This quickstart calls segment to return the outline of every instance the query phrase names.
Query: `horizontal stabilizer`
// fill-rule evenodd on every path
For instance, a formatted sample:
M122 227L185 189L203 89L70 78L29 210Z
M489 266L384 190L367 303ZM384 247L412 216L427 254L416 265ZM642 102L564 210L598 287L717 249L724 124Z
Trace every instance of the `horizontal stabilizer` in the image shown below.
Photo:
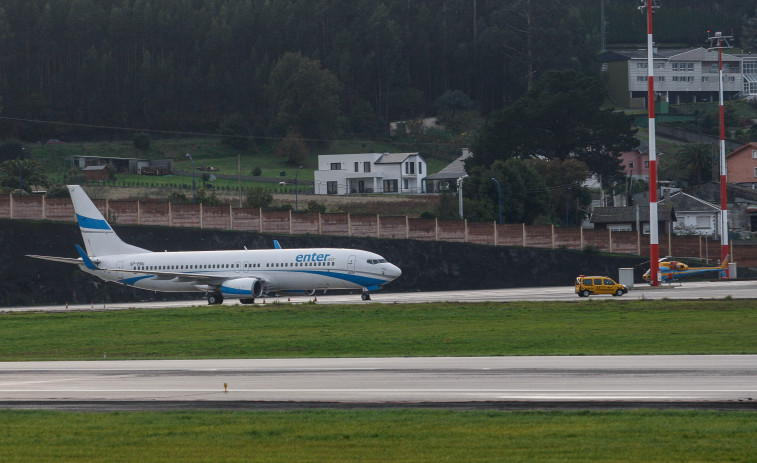
M26 257L63 263L72 264L80 264L84 262L79 258L74 258L60 257L52 256L30 255L26 255Z

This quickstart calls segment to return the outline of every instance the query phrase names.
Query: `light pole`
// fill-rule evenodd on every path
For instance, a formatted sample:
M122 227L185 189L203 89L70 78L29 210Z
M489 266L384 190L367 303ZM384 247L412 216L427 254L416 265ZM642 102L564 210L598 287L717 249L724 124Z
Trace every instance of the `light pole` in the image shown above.
M19 158L19 196L23 196L23 186L22 161L23 157L25 149L26 148L22 148L22 150L21 154Z
M192 164L192 178L193 198L193 204L196 203L196 194L195 173L195 166L194 161L192 157L188 152L185 156L190 159Z
M296 193L295 212L299 211L298 210L298 176L299 172L303 167L304 166L299 166L295 176L295 185Z
M499 207L499 224L502 224L502 207L501 192L501 188L500 183L496 178L492 177L491 180L492 180L496 183L498 191Z

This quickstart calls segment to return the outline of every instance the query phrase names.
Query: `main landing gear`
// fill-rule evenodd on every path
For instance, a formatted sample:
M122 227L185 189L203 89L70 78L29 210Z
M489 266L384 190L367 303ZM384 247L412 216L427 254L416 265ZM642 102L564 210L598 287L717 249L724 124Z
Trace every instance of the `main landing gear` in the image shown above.
M209 305L213 305L222 304L223 302L223 295L220 293L209 293L207 297L208 303Z
M255 300L254 298L245 298L239 300L241 304L254 304Z

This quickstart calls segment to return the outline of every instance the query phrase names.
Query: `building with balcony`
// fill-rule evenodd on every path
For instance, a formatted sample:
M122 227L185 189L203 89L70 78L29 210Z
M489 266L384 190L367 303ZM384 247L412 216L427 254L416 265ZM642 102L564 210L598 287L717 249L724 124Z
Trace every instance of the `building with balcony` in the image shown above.
M417 194L424 193L423 181L427 174L427 166L425 160L417 153L367 153L324 155L318 156L318 169L314 173L314 186L315 194L325 194L336 195L378 193L391 194Z
M654 64L654 90L657 99L672 104L696 102L717 102L719 98L719 77L718 52L703 48L685 49L655 50L653 58ZM643 108L647 106L646 101L648 89L648 65L646 48L637 50L616 50L604 52L600 57L604 64L602 77L607 89L610 100L618 106L634 108ZM734 54L722 53L724 82L723 90L726 101L737 97L757 98L757 56L746 54Z

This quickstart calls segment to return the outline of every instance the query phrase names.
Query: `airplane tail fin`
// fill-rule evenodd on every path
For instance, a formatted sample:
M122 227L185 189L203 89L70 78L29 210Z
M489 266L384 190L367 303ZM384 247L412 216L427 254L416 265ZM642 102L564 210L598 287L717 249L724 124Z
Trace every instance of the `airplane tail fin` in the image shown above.
M727 268L730 256L730 254L728 254L723 260L721 264L720 268Z
M125 243L119 238L81 187L77 185L68 185L70 194L87 253L90 256L145 253L150 251Z

